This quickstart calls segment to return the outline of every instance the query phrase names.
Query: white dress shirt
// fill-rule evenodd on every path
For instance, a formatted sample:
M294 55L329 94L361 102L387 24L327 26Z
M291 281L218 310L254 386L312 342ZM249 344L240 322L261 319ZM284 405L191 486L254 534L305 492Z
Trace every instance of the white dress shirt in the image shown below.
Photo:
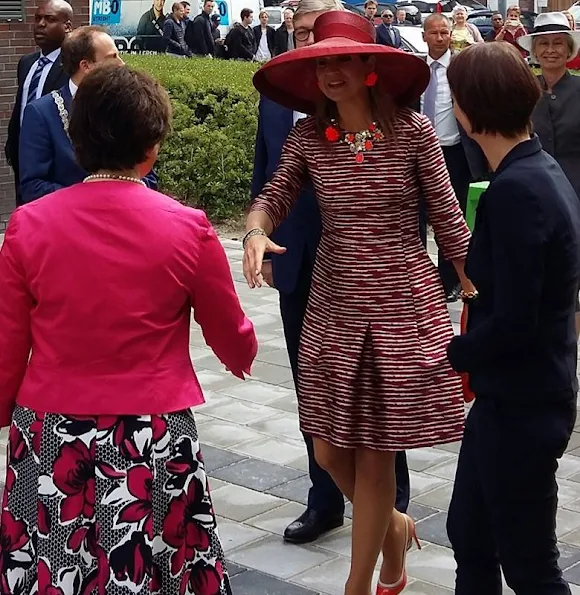
M72 97L74 98L78 89L78 86L71 80L69 80L69 89Z
M294 111L293 114L293 119L294 125L301 119L308 117L307 114L302 113L297 111Z
M36 100L42 96L42 91L50 70L55 62L59 58L61 51L60 47L45 56L50 60L44 67L39 82L36 95ZM28 93L31 81L37 67L39 59L32 65L25 79L23 87L22 99L20 109L20 122L22 123L24 112L27 102Z
M437 92L435 104L435 130L441 146L454 146L460 142L460 135L456 119L453 112L453 106L452 97L446 73L448 67L451 59L451 51L449 50L437 60L440 66L435 70L434 74L437 78ZM427 63L430 68L434 61L430 56L427 56ZM423 112L424 95L421 99L421 108Z

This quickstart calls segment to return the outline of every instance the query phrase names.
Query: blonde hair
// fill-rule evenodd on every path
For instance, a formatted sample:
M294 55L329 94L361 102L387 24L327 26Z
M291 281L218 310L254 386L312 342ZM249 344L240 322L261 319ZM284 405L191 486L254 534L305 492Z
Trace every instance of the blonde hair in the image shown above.
M263 9L259 12L259 18L261 18L264 14L268 16L269 18L269 12L268 14L267 10Z
M572 58L574 51L574 41L572 37L569 32L563 31L554 31L553 34L559 34L561 33L565 35L568 48L568 58ZM543 36L537 35L532 37L531 55L537 60L537 56L535 50L538 40Z
M576 27L575 26L575 20L573 15L567 10L561 12L567 17L567 18L569 22L571 30L575 32Z
M517 11L519 18L521 15L521 10L519 6L517 5L511 5L507 8L506 12L506 16L510 14L512 12Z
M326 12L339 10L341 11L345 10L341 0L300 0L297 8L294 14L294 18L298 18L302 15L317 12Z

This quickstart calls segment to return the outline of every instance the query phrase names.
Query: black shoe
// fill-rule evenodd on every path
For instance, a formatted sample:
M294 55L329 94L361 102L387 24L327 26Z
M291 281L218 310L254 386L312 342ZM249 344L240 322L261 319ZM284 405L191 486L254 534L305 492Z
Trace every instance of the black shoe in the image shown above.
M305 512L288 526L284 533L284 540L291 543L299 544L308 543L316 540L324 533L341 526L344 524L344 515L329 517L324 517L318 512L308 507Z
M462 288L458 285L458 286L454 287L450 292L446 293L446 299L447 303L453 303L457 301L459 297L461 289Z

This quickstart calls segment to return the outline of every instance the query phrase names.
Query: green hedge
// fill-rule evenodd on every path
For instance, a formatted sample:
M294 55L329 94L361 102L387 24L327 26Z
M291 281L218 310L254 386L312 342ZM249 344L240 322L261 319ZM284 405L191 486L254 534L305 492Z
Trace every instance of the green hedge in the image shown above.
M238 215L248 205L257 125L257 111L258 95L252 85L252 76L258 66L252 63L196 58L188 60L165 56L126 55L124 60L132 66L146 71L158 79L170 94L174 110L173 131L163 145L156 169L160 178L162 190L187 204L204 209L212 220L217 221Z

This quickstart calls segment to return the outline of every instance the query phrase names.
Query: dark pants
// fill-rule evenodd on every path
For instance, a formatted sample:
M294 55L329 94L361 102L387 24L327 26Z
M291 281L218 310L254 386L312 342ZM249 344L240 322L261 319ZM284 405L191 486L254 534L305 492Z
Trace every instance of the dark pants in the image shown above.
M442 147L443 153L448 171L450 176L451 183L459 203L462 212L465 216L469 185L471 181L471 174L465 152L461 143L450 147ZM456 271L452 263L443 257L441 250L438 251L438 269L445 293L448 294L458 285L459 281Z
M280 293L280 307L287 347L297 393L299 398L297 379L297 365L300 336L307 304L312 274L312 266L307 256L305 256L298 278L296 286L292 293ZM312 484L308 499L308 507L324 515L333 516L343 514L344 510L344 497L328 473L317 464L314 455L313 440L309 435L303 434L307 449L309 462L309 473ZM401 512L406 512L409 504L410 494L410 482L405 452L399 452L396 456L395 466L397 487L396 508Z
M477 397L469 414L460 453L447 527L457 563L456 595L502 595L500 564L509 586L519 595L570 595L570 590L559 569L556 536L557 485L556 480L557 460L563 454L574 426L576 414L575 399L559 404L555 402L543 407L527 403L506 405L505 400Z

